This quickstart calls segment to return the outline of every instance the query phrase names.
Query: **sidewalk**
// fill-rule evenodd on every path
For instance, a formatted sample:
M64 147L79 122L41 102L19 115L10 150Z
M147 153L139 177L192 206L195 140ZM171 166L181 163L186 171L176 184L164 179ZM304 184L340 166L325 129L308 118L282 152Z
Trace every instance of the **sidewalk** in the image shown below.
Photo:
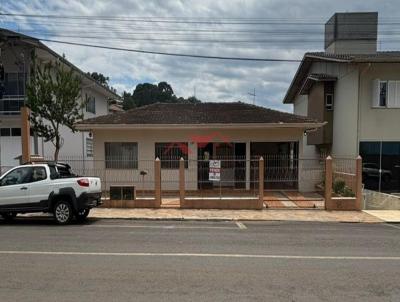
M364 210L364 212L377 218L383 221L390 223L400 223L400 210Z
M299 221L328 222L375 223L382 222L382 220L365 212L349 211L328 211L316 209L308 210L274 210L270 209L257 211L258 210L199 210L177 209L170 208L166 209L128 209L106 208L94 208L91 212L89 217L101 219L126 219L149 220L231 220L258 221Z

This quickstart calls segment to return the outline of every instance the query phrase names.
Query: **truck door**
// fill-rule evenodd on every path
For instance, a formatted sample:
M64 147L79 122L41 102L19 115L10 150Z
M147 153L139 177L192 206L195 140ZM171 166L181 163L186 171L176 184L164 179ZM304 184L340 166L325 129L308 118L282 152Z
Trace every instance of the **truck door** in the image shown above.
M29 203L28 197L28 185L31 180L32 172L32 167L20 167L10 171L3 176L0 181L0 207L5 208L12 208Z

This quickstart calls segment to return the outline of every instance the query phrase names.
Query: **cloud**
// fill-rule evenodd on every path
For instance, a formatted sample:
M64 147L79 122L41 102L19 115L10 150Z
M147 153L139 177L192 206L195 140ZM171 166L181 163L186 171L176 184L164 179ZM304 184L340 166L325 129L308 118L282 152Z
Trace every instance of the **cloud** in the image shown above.
M123 0L117 1L98 0L86 1L71 0L67 1L57 0L45 2L36 0L7 1L3 6L3 11L18 14L110 16L118 17L118 20L60 19L30 18L26 17L12 18L5 18L3 25L30 35L61 40L138 49L195 54L245 57L301 59L306 50L323 50L323 24L335 11L379 11L381 19L391 16L392 9L398 2L394 0L387 1L359 0L355 1L341 0L334 1L308 0L301 1L267 0L263 1L251 0L215 0L193 1L180 0L134 1ZM281 110L290 111L292 107L282 104L282 100L299 63L223 61L142 54L89 48L51 43L46 43L60 54L65 53L67 58L83 70L100 72L110 77L111 83L120 93L125 90L132 91L137 83L166 81L170 83L177 95L187 97L196 93L196 97L204 101L234 101L239 100L253 102L249 93L256 89L256 103ZM150 17L160 20L204 21L204 24L174 23L135 22L133 18L151 21ZM245 21L270 21L270 23L254 25L244 24L220 24ZM294 20L300 22L304 21L320 23L312 25L291 25L286 23ZM258 41L249 44L242 41ZM206 43L198 40L211 40ZM220 42L227 39L232 42Z

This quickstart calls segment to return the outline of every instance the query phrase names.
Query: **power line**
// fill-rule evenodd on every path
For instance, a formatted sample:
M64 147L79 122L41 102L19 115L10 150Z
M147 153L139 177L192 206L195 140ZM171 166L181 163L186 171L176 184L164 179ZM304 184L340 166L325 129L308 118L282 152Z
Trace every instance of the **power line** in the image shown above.
M31 18L58 19L85 20L95 20L112 21L131 22L154 23L198 24L246 25L265 25L269 24L302 25L325 25L325 22L317 21L307 21L310 19L280 18L205 18L171 17L127 17L105 16L75 15L53 15L25 14L1 13L2 16ZM372 22L348 21L346 24L351 25L362 25L375 24ZM383 25L400 25L400 21L394 22L385 21L378 24ZM393 20L399 20L399 18L393 18Z
M247 61L270 62L279 62L298 63L302 61L297 59L287 59L265 58L260 58L238 57L233 57L213 56L201 55L178 53L161 52L153 51L125 48L106 46L96 45L90 44L56 40L48 39L39 39L42 41L63 44L88 47L103 49L115 50L132 52L149 54L153 54L171 56L183 57L198 58L209 59L228 60Z

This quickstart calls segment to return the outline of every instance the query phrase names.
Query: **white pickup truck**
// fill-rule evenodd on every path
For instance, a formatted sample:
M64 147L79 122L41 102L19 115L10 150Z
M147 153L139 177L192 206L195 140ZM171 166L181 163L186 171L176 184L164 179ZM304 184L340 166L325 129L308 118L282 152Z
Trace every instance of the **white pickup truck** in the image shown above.
M19 213L44 212L53 213L57 223L62 224L68 224L72 219L74 215L78 221L82 221L88 216L90 209L101 204L101 182L99 178L91 177L79 177L71 173L70 166L66 164L54 163L38 163L36 164L27 164L15 167L8 171L0 177L0 214L5 219L12 219Z

